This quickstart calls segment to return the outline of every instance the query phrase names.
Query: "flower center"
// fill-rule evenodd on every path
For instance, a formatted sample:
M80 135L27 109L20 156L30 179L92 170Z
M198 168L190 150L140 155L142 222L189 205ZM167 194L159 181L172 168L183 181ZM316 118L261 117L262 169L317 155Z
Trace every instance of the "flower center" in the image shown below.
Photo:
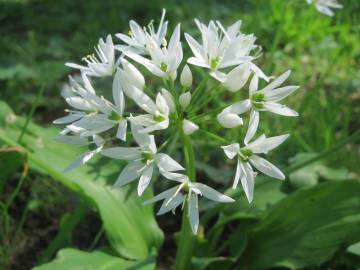
M188 194L190 189L190 188L188 183L185 183L182 188L181 191L186 194Z
M262 93L256 92L258 93L254 93L251 97L251 101L254 107L258 109L262 109L263 107L263 103L265 100L265 95Z
M210 61L210 68L212 69L216 69L219 63L219 59L217 56L216 58L212 58Z
M165 116L160 113L157 114L153 116L153 120L157 122L161 122L165 120L166 119Z
M167 70L167 66L168 68L167 64L163 63L161 63L160 68L163 72L166 72Z
M239 155L241 159L243 162L247 162L252 155L253 153L250 149L246 148L242 148L244 149L240 149L240 151Z
M122 120L122 116L117 113L118 112L112 111L110 115L109 114L108 119L113 121L120 122Z
M142 161L145 163L150 162L154 159L154 154L152 152L148 151L143 151L141 154Z

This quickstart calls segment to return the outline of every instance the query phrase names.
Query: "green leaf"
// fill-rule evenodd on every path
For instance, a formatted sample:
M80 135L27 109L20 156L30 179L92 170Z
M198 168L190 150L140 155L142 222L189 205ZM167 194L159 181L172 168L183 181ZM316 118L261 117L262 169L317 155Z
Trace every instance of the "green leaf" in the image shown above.
M333 181L338 181L351 179L355 179L357 177L351 173L345 168L332 169L325 165L322 160L318 161L310 164L290 174L289 177L291 184L296 188L298 188L317 185L321 179ZM316 156L316 153L300 153L291 159L293 164L301 163Z
M217 264L217 266L221 265L221 268L219 269L224 269L232 263L234 259L233 258L223 257L193 257L191 260L192 265L193 269L200 270L204 270L211 266L215 264Z
M66 248L59 251L57 256L52 262L36 267L32 268L32 270L136 270L151 270L155 269L155 263L152 259L141 262L128 261L124 259L111 255L102 251L86 252L75 249L70 248Z
M152 206L142 206L143 199L151 195L149 190L141 200L135 193L129 192L129 188L114 189L109 186L108 182L112 183L120 172L121 168L118 163L112 162L108 159L103 159L99 161L100 163L93 162L71 172L63 173L64 168L74 159L76 155L85 150L58 143L54 140L58 133L57 128L42 128L34 124L30 124L22 141L27 147L30 164L31 168L51 176L87 201L91 206L97 209L103 222L105 231L111 244L122 256L137 259L142 259L147 257L153 248L157 249L162 245L163 235L155 221ZM0 140L11 146L19 146L14 140L19 137L20 131L25 121L20 117L13 117L11 122L4 122L0 127ZM5 104L0 102L0 119L7 119L9 115L13 115L11 109Z
M323 183L309 189L303 189L296 192L276 204L255 227L249 234L247 249L239 261L250 269L257 269L278 266L294 268L301 268L313 265L319 265L331 259L336 252L360 240L360 183L353 181Z

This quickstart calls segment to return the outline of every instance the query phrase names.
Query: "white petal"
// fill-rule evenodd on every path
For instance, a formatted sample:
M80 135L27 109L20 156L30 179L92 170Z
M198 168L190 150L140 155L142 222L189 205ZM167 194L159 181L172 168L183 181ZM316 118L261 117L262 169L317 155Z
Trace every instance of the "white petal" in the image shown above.
M153 164L150 164L143 170L139 180L138 187L138 194L140 197L148 186L151 180L153 172Z
M194 185L201 191L202 195L208 199L219 202L227 203L234 202L234 199L231 198L223 194L208 186L201 183L195 183Z
M198 227L199 223L199 219L198 200L197 195L193 193L192 192L188 201L188 210L189 220L191 227L192 230L194 234L197 234Z
M247 132L245 137L244 140L245 145L247 145L249 141L253 138L257 130L259 123L259 112L255 110L251 110L250 115L249 124Z
M290 75L291 74L291 70L288 70L282 74L270 83L264 88L261 90L265 92L276 88L282 84Z
M235 189L237 186L240 179L242 173L241 168L241 164L240 164L241 162L239 158L238 157L237 163L235 175L232 188Z
M85 146L89 144L89 142L87 138L80 137L78 136L60 135L54 139L59 142L69 144L80 146Z
M127 122L127 121L128 120L124 119L119 123L117 132L116 137L120 139L121 140L126 141Z
M140 133L148 133L152 132L156 130L162 130L168 128L169 124L169 119L165 119L165 120L161 122L156 122L158 123L149 126L141 130Z
M101 150L102 149L95 149L97 150L90 151L85 153L81 155L77 158L76 159L73 163L68 166L64 171L65 172L75 169L83 165L87 162Z
M70 114L64 117L59 118L53 121L54 124L67 124L78 120L84 116L86 114L80 113L70 113Z
M124 108L124 96L123 91L121 85L120 76L120 72L119 68L115 74L115 76L113 82L112 90L113 92L113 96L114 102L117 107L117 108L122 115Z
M78 110L88 111L93 109L92 105L86 100L81 97L77 96L73 96L65 99L68 104L74 108Z
M195 132L195 131L199 129L199 126L192 122L186 119L184 119L183 122L183 130L185 135L190 135Z
M144 202L144 205L150 204L164 199L172 197L173 194L177 191L178 187L179 186L175 186L175 187L169 189L165 191L164 191L150 199Z
M123 160L133 160L137 159L141 157L141 151L136 147L114 147L110 148L107 148L102 150L101 153L103 155L111 158Z
M123 186L137 179L141 174L141 169L143 169L144 165L139 161L132 161L126 165L120 174L113 186L114 188Z
M142 147L149 146L151 142L151 136L145 133L141 133L140 131L144 128L139 125L135 123L132 121L130 121L131 127L132 135L137 144Z
M268 138L264 136L258 137L260 138L255 141L254 141L247 145L247 149L248 148L254 153L266 153L272 150L277 147L285 141L289 136L289 134L285 134L285 135L276 136Z
M185 33L185 37L193 53L196 58L203 58L204 54L202 46L193 38L189 34Z
M225 88L232 92L235 92L240 90L246 83L251 73L250 68L248 63L244 63L244 64L239 65L228 73L225 81L223 84Z
M160 170L161 170L169 172L177 171L181 170L185 170L178 162L173 159L168 155L163 153L159 153L155 155L155 161Z
M249 99L246 99L246 100L235 103L234 104L229 106L227 109L229 112L237 114L241 114L247 111L251 108L251 103Z
M201 58L190 57L187 61L187 63L198 66L208 68L210 68L209 64L206 62Z
M256 155L252 155L250 158L250 161L253 166L263 173L269 176L282 180L286 179L285 178L284 174L275 166L266 160Z
M249 94L250 96L258 90L258 86L259 78L256 74L254 74L252 79L250 83L249 90Z
M170 211L174 211L181 203L182 205L182 203L184 199L184 195L180 193L177 193L175 197L171 198L171 200L170 201L166 200L163 203L161 207L157 213L157 215L161 215L166 213Z
M264 110L266 110L273 113L285 116L294 117L298 116L299 114L295 111L284 105L278 103L272 102L264 102Z
M241 163L243 162L240 163L242 175L241 176L241 181L243 189L249 202L252 202L253 198L254 186L254 173L251 167L248 163Z
M267 101L274 101L276 102L281 100L291 94L299 88L299 86L287 86L285 87L279 88L268 91L264 93Z
M226 145L228 146L224 146L220 147L224 150L226 156L230 159L232 159L239 153L240 149L240 147L238 143L233 143L235 144Z
M151 98L147 96L144 92L134 86L129 86L128 88L130 96L129 97L134 100L135 103L139 106L145 111L149 113L154 115L158 110L157 106L156 105L151 99Z
M188 176L185 175L180 173L178 173L165 171L161 169L160 170L160 174L164 176L166 178L170 180L171 180L182 183L190 181L189 180Z
M156 97L156 104L159 110L162 114L167 115L169 114L169 108L168 104L166 100L161 94L162 93L158 93Z
M145 84L145 80L143 76L139 70L133 65L131 63L124 59L121 60L121 61L123 68L123 69L126 74L126 78L128 79L128 83L132 85L133 85L139 89L143 89Z

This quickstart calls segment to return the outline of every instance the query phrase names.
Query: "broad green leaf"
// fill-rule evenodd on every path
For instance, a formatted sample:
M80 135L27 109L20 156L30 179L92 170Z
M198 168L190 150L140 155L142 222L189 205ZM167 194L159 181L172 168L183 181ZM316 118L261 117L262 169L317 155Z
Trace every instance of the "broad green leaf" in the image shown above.
M66 248L59 251L57 256L54 260L50 262L37 267L32 268L32 270L136 270L155 270L155 262L151 259L139 262L129 261L109 254L102 251L86 252L75 249L70 248Z
M217 264L217 267L221 266L220 270L221 269L225 269L225 265L226 267L232 263L234 259L233 258L225 257L193 257L191 260L192 265L193 269L199 270L203 270L207 269L215 264Z
M248 247L240 260L245 266L251 269L259 269L277 266L281 266L293 268L301 268L313 265L319 265L331 259L337 251L360 240L360 183L355 181L342 181L340 182L329 182L307 189L299 190L281 201L273 207L248 235Z
M336 169L330 168L324 164L322 160L318 161L310 164L290 174L289 177L291 183L295 188L299 188L309 186L313 186L319 183L321 179L333 181L338 181L351 179L355 179L356 175L350 172L345 168L340 168ZM291 159L293 165L298 163L314 157L317 153L300 153Z
M84 151L84 150L58 143L53 139L57 136L58 130L52 127L42 128L34 124L30 124L24 137L23 143L28 150L28 157L32 168L51 176L79 195L99 211L107 236L111 244L122 256L137 259L142 259L147 257L151 249L158 249L161 245L163 236L154 219L152 206L142 206L143 199L138 197L134 192L130 192L130 188L113 189L109 184L115 180L121 169L118 163L103 158L97 163L93 162L73 171L67 173L63 173L64 168L75 159L76 155ZM15 140L19 137L20 131L25 121L20 117L13 117L12 122L3 122L0 128L0 140L11 146L18 146ZM0 119L6 119L13 114L6 104L0 102ZM150 195L150 191L143 195L145 198Z

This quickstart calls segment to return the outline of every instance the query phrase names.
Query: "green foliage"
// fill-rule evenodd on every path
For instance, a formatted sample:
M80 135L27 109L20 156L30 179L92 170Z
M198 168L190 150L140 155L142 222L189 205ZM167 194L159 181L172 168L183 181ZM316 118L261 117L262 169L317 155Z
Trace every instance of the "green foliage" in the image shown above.
M70 173L63 173L63 171L69 163L69 158L75 158L75 154L80 152L78 150L59 144L54 139L59 130L52 128L42 128L34 124L30 124L23 139L23 143L27 146L29 159L31 167L40 172L51 176L79 195L91 205L89 206L95 207L101 216L108 239L114 248L123 256L131 258L142 259L147 257L153 248L158 249L162 241L162 233L155 222L153 215L151 206L142 206L142 201L135 194L129 194L129 189L112 189L107 182L111 181L115 178L118 171L118 165L107 163L103 170L95 170L90 166L75 171ZM0 140L9 145L14 146L19 146L14 139L18 137L25 121L18 116L15 121L1 126L0 131ZM4 103L0 103L2 113L1 117L5 119L14 113Z
M260 221L249 234L248 244L242 260L243 264L247 265L252 269L264 268L274 266L282 266L292 268L301 268L313 265L319 265L326 261L330 260L335 253L360 240L360 183L353 181L327 183L316 186L310 189L297 192L289 196L274 206ZM256 254L256 260L251 259L251 254Z
M155 269L155 264L153 260L149 260L138 262L134 262L125 260L102 251L85 252L74 249L68 248L60 250L58 254L56 259L49 263L33 268L33 270L90 270L94 269L99 270L134 270L132 269L141 270L151 270Z

